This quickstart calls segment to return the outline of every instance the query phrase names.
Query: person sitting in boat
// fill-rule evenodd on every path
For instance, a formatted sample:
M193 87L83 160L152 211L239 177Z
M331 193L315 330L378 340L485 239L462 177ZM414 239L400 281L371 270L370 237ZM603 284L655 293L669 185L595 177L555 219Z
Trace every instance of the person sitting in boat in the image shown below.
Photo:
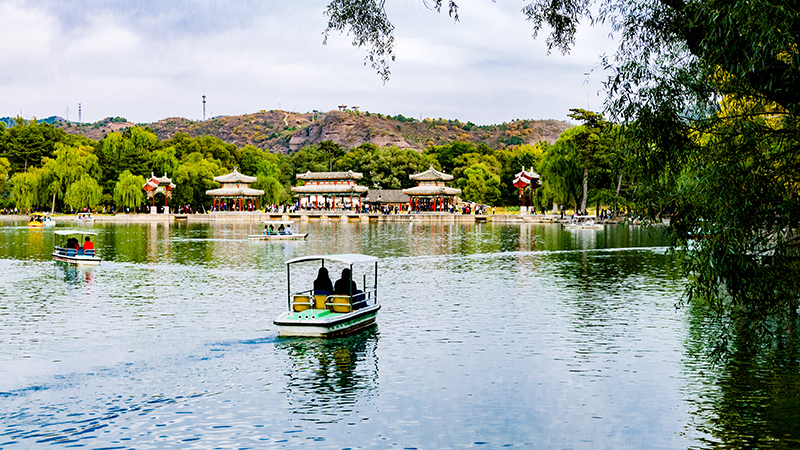
M352 279L351 271L348 267L342 270L341 278L334 283L334 294L351 296L353 300L353 309L358 309L364 306L362 303L358 303L363 299L362 291L358 290L356 283Z
M92 241L91 241L89 236L87 236L86 235L83 247L84 254L87 251L91 250L93 253L94 249L94 246Z
M318 272L318 277L314 281L314 293L317 295L328 295L335 291L334 290L327 268L321 267Z
M270 224L268 228L267 234L270 235L274 235L275 233L275 231L273 225Z
M278 233L281 234L285 234L284 231L284 225L282 224L280 224L278 228Z

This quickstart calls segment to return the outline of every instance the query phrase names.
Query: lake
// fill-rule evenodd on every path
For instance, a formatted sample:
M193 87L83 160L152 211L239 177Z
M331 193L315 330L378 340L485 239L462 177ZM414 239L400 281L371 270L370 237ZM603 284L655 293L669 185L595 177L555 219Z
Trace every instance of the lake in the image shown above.
M681 273L659 229L613 225L601 230L568 230L554 224L302 223L301 231L310 233L307 242L248 241L257 225L226 223L94 224L101 265L79 269L52 261L53 230L27 229L22 222L4 222L0 234L0 448L56 447L61 448L395 448L399 449L522 448L593 449L800 448L800 380L796 363L740 361L712 366L701 348L711 326L690 308L675 309L683 291ZM353 336L331 340L279 338L272 320L286 308L286 260L303 254L364 253L379 257L379 298L382 304L377 327Z

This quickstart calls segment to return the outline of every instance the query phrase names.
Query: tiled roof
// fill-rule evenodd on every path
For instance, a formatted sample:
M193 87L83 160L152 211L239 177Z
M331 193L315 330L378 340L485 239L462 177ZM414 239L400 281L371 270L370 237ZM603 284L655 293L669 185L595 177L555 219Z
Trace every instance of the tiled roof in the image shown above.
M255 189L247 188L217 188L219 189L207 190L206 193L208 195L226 197L240 197L238 196L252 197L264 195L264 191Z
M427 171L409 176L410 179L417 181L436 181L440 180L445 181L449 181L453 179L452 175L447 174L438 171L431 166Z
M361 194L367 192L368 188L363 186L342 184L334 184L332 185L308 185L293 187L290 189L294 192L302 194Z
M453 196L462 194L460 189L459 189L442 186L426 185L422 185L403 190L404 193L410 196L427 196L440 195Z
M307 180L340 180L361 179L364 175L361 173L351 171L343 172L311 172L309 171L305 173L296 175L296 179Z
M410 197L401 190L393 189L369 189L365 201L372 203L409 203Z
M235 167L233 172L226 175L214 177L214 181L221 183L235 183L239 182L246 183L251 183L256 181L258 179L255 177L247 176L239 173Z

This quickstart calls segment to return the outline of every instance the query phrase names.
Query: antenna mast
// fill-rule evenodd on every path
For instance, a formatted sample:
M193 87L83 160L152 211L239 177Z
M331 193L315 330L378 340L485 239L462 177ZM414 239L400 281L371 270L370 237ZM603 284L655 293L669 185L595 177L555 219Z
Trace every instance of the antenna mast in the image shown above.
M207 120L206 119L206 95L204 95L202 96L203 110L203 121Z

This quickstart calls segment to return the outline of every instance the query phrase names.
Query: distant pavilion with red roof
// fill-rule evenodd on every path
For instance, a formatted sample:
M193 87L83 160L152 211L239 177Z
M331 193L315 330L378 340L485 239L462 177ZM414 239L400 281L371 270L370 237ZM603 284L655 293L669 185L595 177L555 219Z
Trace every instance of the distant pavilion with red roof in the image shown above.
M415 211L443 211L448 209L454 202L455 196L462 194L460 189L447 187L445 182L453 180L453 176L436 170L431 166L427 171L409 176L409 178L418 182L418 186L407 189L403 189L402 192L409 196L411 209Z
M350 208L361 206L362 198L367 192L369 188L356 184L362 178L363 174L351 171L343 172L308 172L301 174L297 174L296 178L303 181L304 185L290 188L299 195L299 206L318 209L333 209L344 206L344 201L349 198Z
M254 210L257 197L264 195L264 191L250 188L249 185L257 180L258 178L240 174L235 167L233 171L226 175L214 177L214 181L220 183L222 187L206 191L206 194L214 197L214 205L219 210L224 200L229 199L233 201L233 209L241 211L247 210L249 205Z

